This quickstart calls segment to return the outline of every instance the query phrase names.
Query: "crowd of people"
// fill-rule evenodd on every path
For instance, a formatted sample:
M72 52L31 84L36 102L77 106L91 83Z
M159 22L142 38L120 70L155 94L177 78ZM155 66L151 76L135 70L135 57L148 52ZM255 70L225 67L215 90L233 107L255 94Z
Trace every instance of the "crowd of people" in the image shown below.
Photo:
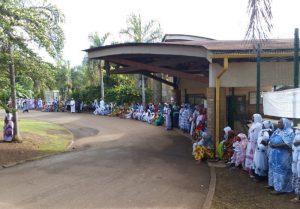
M250 178L254 179L254 181L259 181L268 180L267 188L272 189L271 194L275 195L290 192L295 192L296 197L290 201L295 202L300 202L300 129L299 127L294 131L289 120L285 118L280 119L275 130L273 124L270 120L263 121L260 114L253 114L253 122L250 127L248 133L248 137L242 133L237 134L229 127L224 127L224 139L222 140L217 148L219 159L225 161L230 168L240 168L249 173Z
M141 104L136 103L129 106L124 105L118 106L111 104L105 104L104 99L97 100L96 98L90 105L86 105L81 101L76 101L72 99L65 102L59 102L57 98L51 103L45 103L40 99L36 100L30 99L17 99L18 108L25 112L31 109L38 109L42 111L51 111L56 112L60 111L81 112L85 110L91 112L95 115L99 115L116 116L125 119L131 119L140 121L159 126L164 126L166 130L170 130L175 127L190 135L192 139L192 154L195 160L199 163L205 159L214 158L214 152L216 152L219 160L225 161L229 168L240 168L249 173L249 177L256 181L268 180L268 188L272 189L271 194L280 194L290 192L295 192L296 197L290 201L296 202L300 202L300 126L294 131L289 120L285 118L280 119L276 129L270 120L263 120L260 114L253 114L252 122L247 135L243 133L237 133L228 126L223 129L224 137L215 150L211 135L207 133L207 114L206 109L199 106L194 106L186 104L180 106L176 104L160 103L156 104L150 103L144 106ZM13 129L12 114L7 112L4 123L4 141L12 141Z
M61 101L56 97L51 102L43 101L41 98L37 99L33 99L23 98L17 99L17 107L18 109L23 111L23 113L25 112L29 112L29 110L40 110L44 112L64 112L68 111L73 112L83 112L85 104L81 101L80 100L76 101L72 98L65 101ZM8 105L10 108L10 101Z

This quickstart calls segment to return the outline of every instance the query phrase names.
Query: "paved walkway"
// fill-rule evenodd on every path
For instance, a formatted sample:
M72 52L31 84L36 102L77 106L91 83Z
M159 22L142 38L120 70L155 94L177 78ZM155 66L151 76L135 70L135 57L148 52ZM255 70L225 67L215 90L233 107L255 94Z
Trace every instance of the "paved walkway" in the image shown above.
M29 209L29 208L40 209L54 208L59 209L67 209L122 208L161 208L165 209L170 208L176 209L193 208L201 208L206 197L210 180L209 169L206 164L196 165L191 156L191 144L187 139L173 131L166 131L162 128L135 121L109 117L103 117L84 114L56 113L31 112L27 114L20 114L20 118L29 117L61 124L72 131L75 137L75 151L62 154L0 170L0 208Z

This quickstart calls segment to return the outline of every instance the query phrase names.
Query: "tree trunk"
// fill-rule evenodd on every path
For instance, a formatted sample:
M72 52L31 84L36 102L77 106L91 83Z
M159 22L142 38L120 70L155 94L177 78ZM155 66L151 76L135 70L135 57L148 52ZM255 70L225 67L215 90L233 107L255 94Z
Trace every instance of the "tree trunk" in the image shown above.
M145 107L146 102L145 99L146 101L145 96L145 84L144 75L141 76L142 88L142 102L144 109Z
M100 80L101 96L101 97L104 101L104 95L105 97L104 92L104 87L103 74L102 69L101 65L102 67L101 62L98 66L99 70Z
M11 90L11 95L12 103L14 128L14 132L13 141L17 141L15 142L21 141L21 139L19 133L18 115L18 112L16 98L16 91L15 74L14 61L13 59L12 50L10 46L9 47L9 52L10 56L9 69L10 82Z

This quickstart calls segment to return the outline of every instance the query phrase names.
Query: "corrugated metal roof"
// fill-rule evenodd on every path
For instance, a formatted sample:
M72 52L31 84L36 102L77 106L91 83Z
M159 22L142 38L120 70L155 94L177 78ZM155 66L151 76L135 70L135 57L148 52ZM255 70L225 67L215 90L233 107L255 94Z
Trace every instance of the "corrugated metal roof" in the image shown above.
M243 40L210 40L208 41L191 41L179 42L175 42L165 43L167 44L188 45L198 46L202 46L207 49L211 51L226 51L249 50L253 50L253 45L250 44ZM293 49L294 45L294 40L292 39L271 39L266 41L261 45L261 49L264 50L278 50L289 49Z
M226 52L237 53L240 51L253 51L253 45L249 44L244 40L206 40L202 41L187 41L169 42L147 43L126 43L111 45L107 45L105 46L92 48L83 50L87 52L95 51L103 49L111 48L115 48L129 46L135 47L136 46L166 46L164 45L173 46L177 46L198 47L205 48L210 51L214 53L222 53ZM278 51L291 51L294 47L294 39L271 39L264 42L261 46L261 50Z

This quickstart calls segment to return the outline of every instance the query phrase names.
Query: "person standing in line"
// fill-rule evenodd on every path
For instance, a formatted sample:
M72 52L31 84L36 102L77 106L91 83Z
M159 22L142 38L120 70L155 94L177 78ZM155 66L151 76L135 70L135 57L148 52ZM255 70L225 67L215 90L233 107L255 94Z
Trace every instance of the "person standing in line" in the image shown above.
M267 153L268 149L268 145L270 134L268 134L273 132L273 125L271 121L267 120L263 122L263 128L259 134L257 142L257 146L254 155L254 161L253 165L255 176L255 181L260 181L266 178L268 174L268 157Z
M248 132L248 136L249 142L247 145L246 155L245 166L246 169L249 173L251 178L254 178L253 165L254 152L255 152L257 145L257 141L259 134L262 129L262 118L260 114L253 114L253 122Z
M170 130L172 129L172 125L171 112L172 112L171 108L171 104L167 104L166 107L166 122L165 126L166 130Z
M296 135L294 139L293 146L293 152L292 171L293 175L292 179L292 183L293 189L295 193L296 197L291 200L291 202L298 203L300 203L300 127L297 128L295 132Z
M25 112L29 113L27 100L25 99L23 103L23 113L25 113Z
M75 113L75 100L72 98L70 102L71 112L71 113Z
M278 128L274 132L270 138L269 147L270 147L269 158L269 171L268 182L269 188L275 189L270 193L275 195L294 191L293 190L292 185L292 152L291 154L293 139L294 141L294 133L291 127L291 122L285 118L281 118L278 123Z

